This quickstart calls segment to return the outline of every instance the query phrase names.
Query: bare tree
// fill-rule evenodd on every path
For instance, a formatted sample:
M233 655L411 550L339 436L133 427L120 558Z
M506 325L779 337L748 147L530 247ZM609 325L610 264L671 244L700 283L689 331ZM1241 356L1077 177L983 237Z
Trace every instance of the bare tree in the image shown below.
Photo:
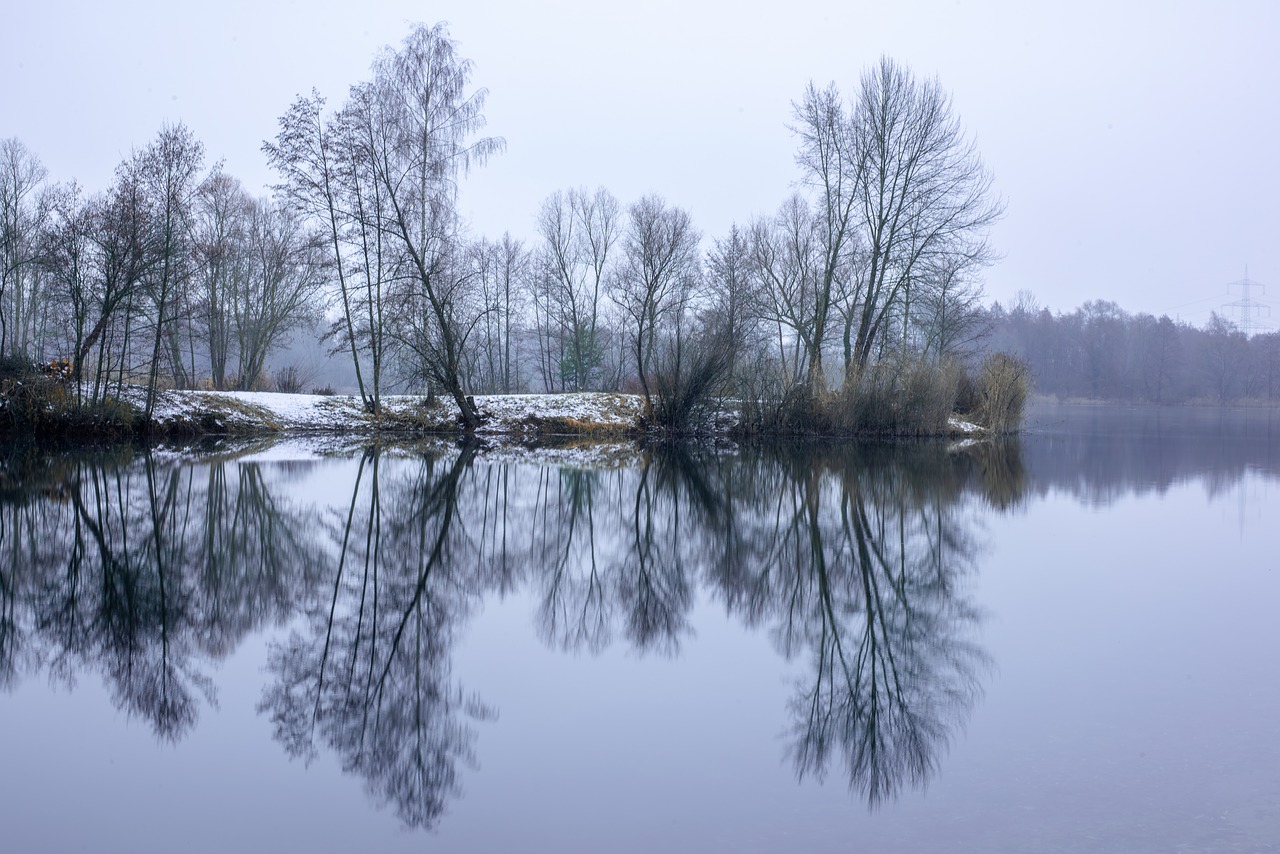
M474 381L486 390L510 393L521 385L520 371L518 318L523 314L524 295L528 293L531 268L530 254L522 242L505 233L498 241L481 240L472 247L472 256L479 278L484 318L477 347L481 369Z
M185 125L164 126L149 148L135 154L134 160L151 211L149 248L154 260L149 264L145 282L152 311L152 348L148 373L145 418L149 420L154 410L163 346L167 343L175 384L186 385L188 381L181 357L177 323L179 312L187 307L192 253L191 241L195 196L199 186L197 177L203 163L204 148Z
M367 146L356 150L372 167L372 175L386 207L378 224L400 255L398 338L417 358L419 370L453 397L465 428L474 429L479 423L478 412L461 385L460 376L466 342L478 319L468 301L472 282L459 258L460 226L457 210L458 179L473 165L481 164L505 145L499 137L473 138L485 125L483 110L487 90L469 91L472 63L459 57L444 25L416 26L397 52L388 50L375 62L373 79L349 105L366 136Z
M820 393L826 386L823 357L834 300L840 295L842 279L848 274L850 250L858 239L856 216L860 176L857 167L856 139L841 97L834 84L820 91L810 83L801 102L793 105L795 123L791 129L800 137L800 148L796 158L803 171L805 183L814 189L816 197L813 203L813 264L811 288L804 293L803 313L806 317L806 334L801 337L807 364L807 384L811 393Z
M299 97L279 121L280 127L275 143L264 143L263 150L283 179L277 190L320 228L330 253L336 297L342 313L330 331L351 356L359 393L366 410L379 415L382 368L386 350L385 287L391 276L391 263L378 225L382 211L381 196L369 174L371 166L357 158L360 137L348 111L326 118L324 112L325 99L313 90L312 95Z
M325 120L319 94L299 99L282 119L276 142L263 148L285 179L283 186L296 205L321 222L333 256L343 314L339 327L350 348L366 408L379 411L381 375L393 341L411 361L412 374L438 385L455 400L467 430L478 425L479 417L461 382L469 337L484 313L475 292L475 272L465 263L456 204L459 177L503 147L501 138L474 138L484 125L485 90L469 90L472 63L459 57L444 25L417 25L397 50L386 49L374 62L372 79L353 87L344 109ZM369 354L373 390L368 390L361 368L361 353Z
M143 303L142 282L153 259L150 251L151 213L135 160L129 159L117 166L115 182L106 195L90 202L87 213L92 244L91 285L85 309L93 324L80 342L76 352L74 371L77 378L82 378L84 365L92 358L94 369L91 398L96 401L106 394L114 372L118 390L131 366L129 361L136 309Z
M0 353L7 355L27 355L34 335L40 277L37 263L40 231L48 209L38 192L48 173L36 156L18 138L0 139Z
M819 227L806 200L794 194L783 203L774 219L758 219L751 224L747 236L751 268L757 281L761 317L772 327L778 358L788 385L814 376L808 367L814 354L821 351L826 334L825 327L815 316L816 299L813 292L819 287L821 264Z
M1167 314L1157 319L1149 314L1136 319L1139 333L1136 337L1141 344L1137 363L1141 378L1140 384L1147 399L1159 404L1166 403L1175 392L1175 380L1181 369L1181 342L1177 327Z
M245 253L246 225L251 199L238 180L216 168L202 183L197 196L194 231L196 296L195 311L201 321L201 332L206 346L212 383L218 389L226 388L227 370L233 343L233 298L243 287L247 269Z
M981 266L993 260L986 233L1003 212L1002 203L991 195L992 178L952 112L950 99L936 80L918 81L906 67L884 57L876 66L864 73L852 120L853 156L844 166L853 169L857 220L862 242L851 285L851 311L846 333L846 370L861 370L883 342L894 318L909 318L913 283L932 271Z
M1204 328L1204 339L1200 367L1215 398L1221 403L1230 400L1237 391L1238 382L1247 352L1247 339L1235 323L1213 311Z
M647 409L652 414L651 371L660 328L665 321L677 319L686 308L691 291L700 274L699 251L700 235L693 227L689 214L682 209L670 207L657 195L648 195L629 207L627 230L623 236L623 262L612 297L621 309L629 326L627 334Z
M706 310L708 325L714 325L731 346L727 371L731 377L735 374L744 354L757 348L760 335L760 303L761 297L751 261L749 235L734 224L726 238L716 239L706 259L704 284L708 302Z
M544 381L550 391L558 380L560 387L578 390L599 387L604 351L601 326L605 285L620 224L620 206L615 197L602 187L590 194L584 189L559 190L544 201L537 218L537 228L543 243L538 262L541 270L537 298Z
M42 235L41 262L49 279L50 299L56 304L65 333L60 343L63 353L75 360L88 332L93 296L94 257L93 248L93 208L83 195L80 187L74 183L53 187L48 196L49 219ZM73 365L73 375L79 376L79 363ZM76 383L75 388L78 396L82 385Z
M245 247L247 271L242 283L233 293L233 322L239 362L238 369L241 389L252 388L255 380L263 374L266 360L271 352L285 342L289 333L303 323L317 320L320 314L317 300L324 280L325 264L321 249L322 239L305 231L298 214L266 198L250 204Z
M966 257L953 255L940 257L923 266L919 289L908 314L904 314L905 339L913 328L918 338L918 347L925 358L940 363L949 357L967 355L986 333L988 326L981 302L983 291L973 263Z

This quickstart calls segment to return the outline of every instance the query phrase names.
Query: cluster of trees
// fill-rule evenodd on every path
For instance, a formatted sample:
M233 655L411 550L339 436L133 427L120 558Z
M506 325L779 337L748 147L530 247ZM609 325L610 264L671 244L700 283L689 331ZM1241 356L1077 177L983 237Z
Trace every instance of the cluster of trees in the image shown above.
M376 414L386 387L438 390L454 399L468 428L480 423L471 393L624 389L643 393L657 420L676 425L708 397L814 401L878 363L940 363L967 349L981 325L979 270L991 260L986 231L1002 211L986 171L939 85L886 58L866 71L854 98L811 85L793 108L802 182L773 215L759 216L706 244L688 212L652 194L625 205L604 189L556 191L541 204L534 239L469 237L456 205L463 175L503 148L503 139L483 136L485 90L470 87L471 69L442 25L416 27L398 49L386 49L336 110L318 92L296 99L263 150L281 179L272 198L254 199L217 166L202 178L203 148L183 125L165 128L151 145L124 161L109 191L86 200L76 186L44 187L40 162L13 139L0 152L4 174L0 350L36 360L68 355L97 398L109 382L247 387L260 380L272 349L323 312L334 351L348 354L364 404Z
M205 171L203 146L184 125L165 126L149 145L121 161L109 189L89 196L76 184L50 184L40 160L16 139L0 141L0 168L5 176L0 201L0 354L12 363L68 359L78 391L93 404L126 383L146 384L148 416L161 382L181 387L250 388L260 381L270 355L294 329L316 322L317 297L328 280L328 262L313 234L293 209L273 198L256 198L217 164Z
M281 121L276 141L264 147L290 199L323 234L329 246L340 314L332 330L350 353L366 408L376 413L385 380L434 387L452 396L469 428L480 420L469 392L632 390L642 392L658 419L674 426L710 395L783 397L798 387L807 399L886 356L942 360L966 347L978 329L978 270L991 259L985 232L1001 211L990 192L990 177L952 114L949 101L935 81L922 82L888 59L867 72L851 105L832 87L808 90L794 112L806 185L777 211L713 241L708 252L688 212L653 194L625 206L606 189L571 188L549 195L536 215L536 239L467 239L456 211L460 176L502 148L503 140L481 136L485 90L468 88L471 68L440 25L416 29L397 51L388 51L375 62L372 79L354 87L342 108L328 112L320 94L299 98ZM843 352L839 369L828 370L824 354Z
M1163 404L1193 401L1280 400L1280 332L1248 335L1227 317L1213 313L1207 323L1199 327L1146 313L1129 314L1113 302L1101 300L1087 302L1070 313L1056 313L1039 306L1031 294L1023 291L1008 310L996 302L987 313L992 336L985 345L1020 355L1034 371L1037 392L1068 398L1145 401Z

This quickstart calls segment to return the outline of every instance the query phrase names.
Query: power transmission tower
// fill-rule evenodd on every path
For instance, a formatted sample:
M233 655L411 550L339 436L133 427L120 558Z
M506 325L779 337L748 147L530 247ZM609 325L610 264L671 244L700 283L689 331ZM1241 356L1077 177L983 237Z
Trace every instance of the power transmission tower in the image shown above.
M1265 285L1250 279L1246 266L1244 279L1228 284L1228 293L1233 289L1240 289L1241 299L1223 304L1223 308L1239 314L1241 330L1247 338L1269 327L1268 323L1260 319L1261 316L1270 316L1270 306L1252 298L1253 288L1258 288L1265 294Z

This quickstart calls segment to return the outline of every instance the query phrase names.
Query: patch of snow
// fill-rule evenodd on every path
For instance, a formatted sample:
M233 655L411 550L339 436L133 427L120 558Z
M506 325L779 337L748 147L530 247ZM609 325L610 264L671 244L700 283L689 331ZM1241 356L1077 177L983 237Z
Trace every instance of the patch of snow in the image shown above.
M985 428L973 422L961 418L955 415L951 415L948 419L948 429L952 434L956 434L968 436L975 436L984 434L987 432Z

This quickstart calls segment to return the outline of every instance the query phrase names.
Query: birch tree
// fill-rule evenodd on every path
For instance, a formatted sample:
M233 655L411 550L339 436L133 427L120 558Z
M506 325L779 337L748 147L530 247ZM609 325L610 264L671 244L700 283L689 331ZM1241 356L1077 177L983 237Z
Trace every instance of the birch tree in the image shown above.
M505 145L499 137L474 137L485 125L483 111L487 90L469 88L473 63L460 57L443 24L415 27L398 51L386 51L376 62L367 97L360 100L359 120L368 131L369 149L359 151L372 164L374 180L385 199L386 210L378 225L400 255L398 338L416 358L418 370L453 398L465 429L478 427L479 415L461 383L461 367L468 338L479 319L471 302L473 281L461 259L461 226L457 209L459 179L474 165L480 165Z
M372 79L353 87L344 109L325 119L320 95L299 99L282 120L276 143L263 146L272 162L283 175L291 197L323 222L335 261L347 337L359 369L361 340L372 358L373 395L359 379L366 405L377 412L380 379L389 334L411 362L414 375L440 386L458 405L464 427L474 430L480 419L461 382L467 340L479 320L474 298L474 276L465 263L457 201L460 177L503 147L501 138L475 137L484 125L485 89L470 89L471 62L460 57L443 24L416 26L398 50L387 49L374 61ZM357 286L363 276L366 298L361 306Z
M280 119L276 142L262 145L269 161L283 179L276 189L322 233L331 261L331 278L340 315L329 331L350 356L364 409L376 415L380 413L380 389L386 337L383 307L384 284L389 276L381 233L378 229L379 196L362 193L369 167L357 160L354 130L341 114L325 116L325 99L315 90L308 96L300 96Z
M33 339L40 278L38 264L39 237L47 209L39 193L48 172L38 158L18 138L0 139L0 354L26 356Z

